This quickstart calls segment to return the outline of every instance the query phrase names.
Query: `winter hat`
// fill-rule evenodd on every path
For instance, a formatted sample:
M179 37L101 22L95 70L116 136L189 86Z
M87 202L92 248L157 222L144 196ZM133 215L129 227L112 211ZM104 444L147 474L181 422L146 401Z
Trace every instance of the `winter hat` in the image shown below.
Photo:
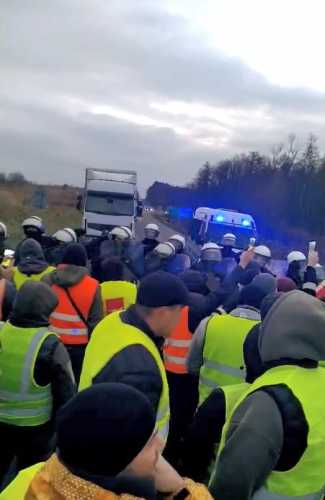
M199 271L189 269L178 276L186 286L189 291L195 293L206 295L209 291L206 283L207 281L207 276Z
M87 254L85 248L81 244L77 243L72 243L68 244L64 251L61 264L80 266L81 267L87 267Z
M289 292L297 289L297 286L294 281L290 278L287 277L277 278L277 288L279 292Z
M260 307L261 317L262 322L275 302L282 296L282 292L276 292L266 296L263 300Z
M277 285L276 280L271 274L267 273L262 273L255 276L252 281L252 285L254 285L260 288L266 292L268 294L276 292Z
M153 408L146 396L132 387L119 383L100 383L80 392L74 397L59 411L57 419L57 445L59 457L65 465L78 475L88 474L109 477L116 476L126 468L147 444L155 429L155 416Z
M169 307L179 305L184 306L188 304L189 297L189 293L183 282L176 276L163 271L160 271L150 274L141 280L140 283L137 296L137 304L143 306L152 308Z
M268 295L267 291L264 290L256 285L250 284L243 288L240 293L240 298L239 303L240 305L244 305L256 308L256 309L260 309L261 304L264 298Z

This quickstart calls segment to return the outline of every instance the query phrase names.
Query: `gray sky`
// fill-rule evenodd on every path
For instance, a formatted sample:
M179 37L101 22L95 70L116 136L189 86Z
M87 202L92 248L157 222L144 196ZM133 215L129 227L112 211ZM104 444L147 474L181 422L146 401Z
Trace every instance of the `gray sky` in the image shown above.
M41 182L83 184L84 167L90 166L134 169L138 170L142 192L156 179L181 184L189 181L203 163L253 149L268 152L274 144L285 141L289 133L295 132L302 141L311 131L318 136L320 148L325 149L325 72L323 68L323 25L325 6L322 0L297 1L236 0L94 0L4 0L1 5L2 35L0 47L1 74L0 95L0 146L2 171L22 171L28 178Z

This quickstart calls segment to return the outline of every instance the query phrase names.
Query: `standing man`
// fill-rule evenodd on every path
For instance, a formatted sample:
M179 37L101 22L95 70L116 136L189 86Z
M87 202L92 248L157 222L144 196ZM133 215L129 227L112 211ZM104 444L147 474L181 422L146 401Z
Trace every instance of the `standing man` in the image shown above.
M113 313L101 321L94 331L87 348L82 370L79 389L84 389L93 384L105 382L121 382L137 388L147 396L155 410L156 420L160 435L165 441L168 435L169 419L169 393L167 379L165 370L160 352L164 339L169 337L180 320L182 308L188 303L188 293L184 284L176 277L164 272L157 272L145 277L140 283L136 304L129 307L126 311Z
M49 331L49 316L56 306L58 301L53 291L44 283L30 281L23 285L17 295L10 321L3 326L0 332L0 423L0 482L1 482L12 460L16 457L18 470L34 464L44 459L51 450L51 441L54 431L54 419L59 408L73 396L75 389L70 360L67 352L55 334Z

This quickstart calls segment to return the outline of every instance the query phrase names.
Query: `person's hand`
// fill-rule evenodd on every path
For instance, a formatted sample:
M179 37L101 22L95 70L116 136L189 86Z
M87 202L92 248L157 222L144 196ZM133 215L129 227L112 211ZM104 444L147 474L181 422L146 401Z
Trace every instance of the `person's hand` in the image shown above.
M250 247L250 248L243 252L242 253L240 257L240 261L239 264L244 270L248 265L253 259L254 257L254 247Z
M173 495L177 493L183 489L185 485L184 480L172 466L161 456L159 459L154 471L154 477L153 477L157 491L160 493L168 495L168 494Z
M308 254L308 260L307 265L311 267L315 267L318 263L319 265L319 255L317 251L311 250L310 250Z

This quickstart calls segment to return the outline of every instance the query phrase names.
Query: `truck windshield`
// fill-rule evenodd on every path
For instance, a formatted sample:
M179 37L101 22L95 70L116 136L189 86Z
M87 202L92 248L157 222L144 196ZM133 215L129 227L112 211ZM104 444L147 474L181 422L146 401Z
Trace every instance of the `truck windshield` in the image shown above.
M124 195L115 193L93 192L87 192L86 207L85 205L86 212L89 212L106 215L113 215L117 216L121 215L128 216L134 216L134 198L129 195Z

